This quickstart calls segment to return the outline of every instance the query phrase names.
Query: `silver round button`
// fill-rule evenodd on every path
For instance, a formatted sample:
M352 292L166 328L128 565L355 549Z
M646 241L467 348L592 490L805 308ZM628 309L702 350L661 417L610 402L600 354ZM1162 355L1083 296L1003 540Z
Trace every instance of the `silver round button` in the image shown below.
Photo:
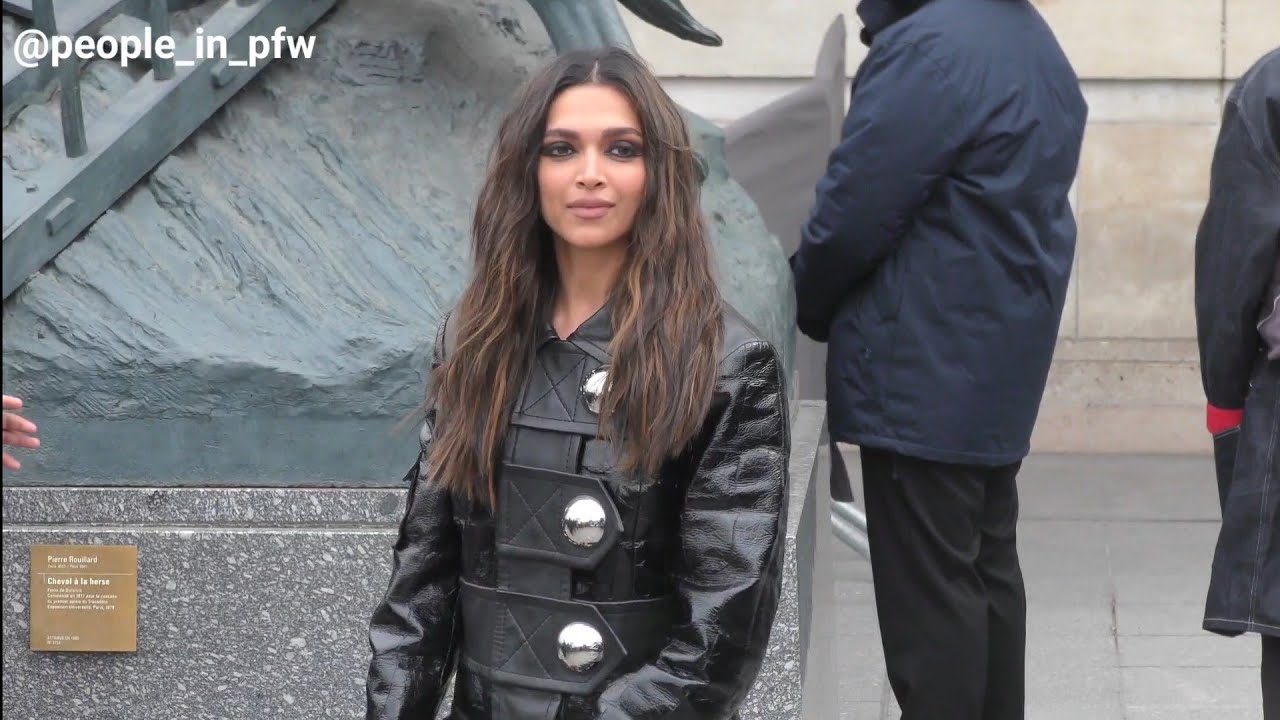
M600 632L590 625L582 622L573 622L563 628L558 637L558 654L561 661L570 669L576 672L585 672L598 663L604 657L604 641Z
M563 532L570 542L581 547L591 547L600 542L604 536L607 517L604 507L594 498L585 495L574 498L566 507L562 522Z
M581 392L587 407L592 413L599 414L601 407L601 401L607 385L607 369L604 365L589 374L582 383Z

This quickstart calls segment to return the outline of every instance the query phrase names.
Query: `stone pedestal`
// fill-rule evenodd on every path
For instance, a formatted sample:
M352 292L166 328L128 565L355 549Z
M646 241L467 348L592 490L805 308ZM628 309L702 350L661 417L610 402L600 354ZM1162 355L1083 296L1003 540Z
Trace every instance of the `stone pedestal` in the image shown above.
M396 527L403 510L404 489L68 487L4 487L3 492L3 651L5 708L22 718L74 717L80 720L261 720L265 718L362 718L368 652L366 631L370 612L385 590ZM742 720L828 720L833 714L813 710L813 702L830 702L832 581L830 571L829 505L823 454L824 406L807 402L793 412L792 486L783 595L766 662ZM30 647L30 546L37 544L124 544L138 547L138 650L133 653L31 652Z

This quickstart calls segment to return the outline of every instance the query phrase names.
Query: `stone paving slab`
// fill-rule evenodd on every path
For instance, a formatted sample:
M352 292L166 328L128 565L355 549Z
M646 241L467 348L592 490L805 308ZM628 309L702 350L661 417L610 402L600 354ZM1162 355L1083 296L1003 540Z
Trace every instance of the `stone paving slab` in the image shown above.
M1261 718L1260 683L1257 670L1225 667L1204 667L1190 668L1168 667L1143 667L1139 668L1122 668L1121 673L1124 684L1125 701L1130 709L1148 712L1155 710L1184 712L1217 709L1219 718ZM1237 707L1252 708L1251 712L1235 715L1223 713L1223 707Z
M1205 707L1130 707L1125 716L1129 720L1222 720L1226 718L1237 718L1246 719L1261 718L1261 708L1257 705L1244 705L1216 706Z
M1200 571L1206 583L1220 524L1216 520L1191 522L1125 522L1108 524L1106 541L1108 546L1112 573L1123 576L1182 576Z
M1135 636L1158 637L1162 636L1183 637L1205 637L1205 633L1200 626L1204 611L1203 603L1130 603L1116 608L1116 619L1117 633L1118 637Z
M1157 668L1181 667L1198 668L1243 668L1258 669L1260 665L1260 651L1256 637L1225 638L1203 633L1198 636L1126 636L1118 638L1121 666L1128 668L1144 667Z
M1115 602L1119 605L1138 604L1190 604L1203 603L1207 593L1209 568L1207 564L1192 562L1187 571L1180 573L1165 573L1151 574L1145 573L1117 574L1114 579L1116 588Z

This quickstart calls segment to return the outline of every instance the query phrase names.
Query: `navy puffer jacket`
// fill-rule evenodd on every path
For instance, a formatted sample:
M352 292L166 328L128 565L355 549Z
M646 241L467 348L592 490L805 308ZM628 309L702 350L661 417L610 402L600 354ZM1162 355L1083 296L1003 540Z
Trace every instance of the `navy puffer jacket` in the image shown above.
M889 0L867 0L859 8L871 47L857 74L842 140L832 153L798 252L792 257L801 332L828 344L827 384L833 438L941 462L994 465L1015 462L1026 456L1054 351L1076 245L1076 226L1067 195L1076 175L1087 111L1076 74L1045 21L1028 0L929 0L901 6Z

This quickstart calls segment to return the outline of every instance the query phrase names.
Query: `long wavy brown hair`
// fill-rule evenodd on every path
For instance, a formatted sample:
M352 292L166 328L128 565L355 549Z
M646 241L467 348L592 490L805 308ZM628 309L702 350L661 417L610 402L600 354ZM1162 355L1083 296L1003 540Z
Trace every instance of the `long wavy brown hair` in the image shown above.
M426 401L436 403L437 423L428 461L431 478L471 499L496 505L496 479L510 416L530 370L535 343L542 334L559 281L551 231L541 216L537 170L550 105L564 89L584 84L605 84L627 96L641 121L646 174L645 195L629 237L627 259L607 304L613 328L609 385L601 402L600 435L620 448L617 468L648 477L690 445L707 415L717 376L723 321L722 301L714 276L711 246L700 206L700 172L684 117L645 64L626 50L609 48L563 54L527 81L516 96L499 130L472 222L474 273L448 322L457 339L441 366L432 374Z

